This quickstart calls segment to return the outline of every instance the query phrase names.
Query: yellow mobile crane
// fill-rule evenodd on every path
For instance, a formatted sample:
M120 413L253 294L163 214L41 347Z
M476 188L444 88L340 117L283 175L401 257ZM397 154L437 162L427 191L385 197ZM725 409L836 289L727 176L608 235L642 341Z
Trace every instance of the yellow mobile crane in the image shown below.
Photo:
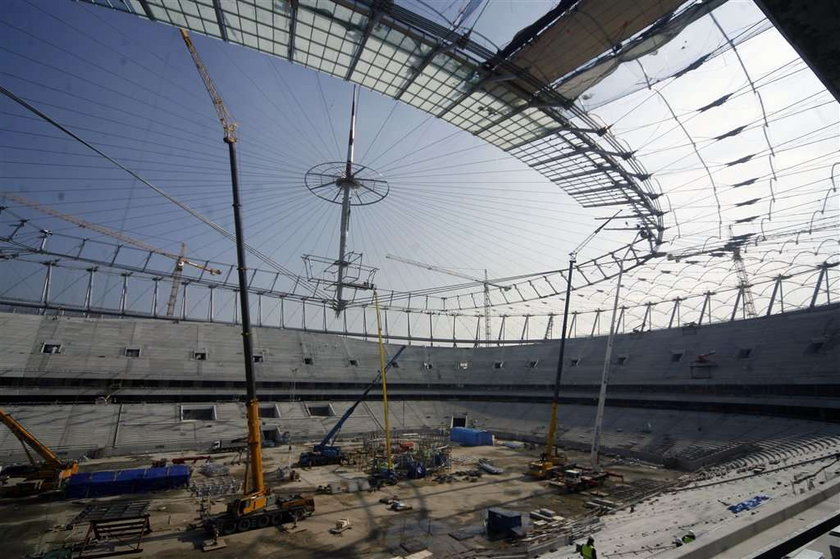
M286 499L277 499L275 503L270 502L271 490L265 483L262 464L261 427L253 364L253 354L248 297L247 269L245 256L243 228L240 212L240 201L236 153L236 126L186 30L180 29L181 35L210 96L224 131L223 141L228 145L232 186L233 209L242 327L242 334L247 396L248 458L243 495L228 504L227 511L219 515L203 515L203 523L206 530L213 535L245 531L302 519L314 512L314 499L297 496Z
M59 489L67 479L78 471L78 465L76 461L62 462L55 453L32 434L20 423L4 410L0 409L0 419L21 442L32 466L24 475L25 481L0 491L0 495L7 496L18 496ZM30 449L36 453L42 458L44 462L39 463L31 453Z
M526 473L538 479L546 479L563 475L563 468L566 464L567 460L565 455L555 456L555 443L557 420L557 415L559 404L559 389L562 378L567 332L567 325L572 285L572 276L577 254L585 246L611 221L617 217L620 212L618 212L611 217L607 219L576 248L569 255L569 267L567 273L567 280L561 338L549 423L545 451L539 460L530 462Z

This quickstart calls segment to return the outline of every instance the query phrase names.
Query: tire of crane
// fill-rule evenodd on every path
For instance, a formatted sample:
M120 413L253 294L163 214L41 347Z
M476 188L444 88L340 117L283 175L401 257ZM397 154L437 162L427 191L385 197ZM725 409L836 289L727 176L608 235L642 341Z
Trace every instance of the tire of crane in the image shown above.
M261 516L256 519L256 524L257 528L265 528L272 524L272 517L267 514Z
M238 521L236 525L237 531L244 532L252 529L254 525L254 520L249 518L243 518Z
M280 526L283 522L284 521L283 514L280 512L275 512L277 513L273 513L270 517L271 524L275 526Z
M227 520L222 522L219 530L222 535L227 535L232 534L237 531L237 523L233 520Z
M302 520L305 516L305 512L303 509L297 508L290 511L292 517L296 522Z

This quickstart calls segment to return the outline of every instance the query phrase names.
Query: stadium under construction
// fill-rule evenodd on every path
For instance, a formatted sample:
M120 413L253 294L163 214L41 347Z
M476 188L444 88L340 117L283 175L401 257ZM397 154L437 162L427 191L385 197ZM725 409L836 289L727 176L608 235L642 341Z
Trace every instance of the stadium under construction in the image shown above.
M241 0L12 0L4 13L0 81L0 421L0 537L7 557L412 557L620 557L703 558L840 557L840 162L836 23L840 16L831 2L605 1Z

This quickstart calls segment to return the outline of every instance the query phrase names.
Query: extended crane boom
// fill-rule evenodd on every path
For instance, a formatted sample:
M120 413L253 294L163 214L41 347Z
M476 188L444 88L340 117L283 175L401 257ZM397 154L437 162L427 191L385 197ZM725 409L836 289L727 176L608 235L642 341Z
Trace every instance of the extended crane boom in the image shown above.
M34 490L58 489L65 480L78 471L78 465L76 461L62 462L54 452L44 444L6 411L0 409L0 419L21 442L30 461L37 469L27 475L27 481L36 480L42 480L41 484L33 487ZM44 460L40 465L31 454L30 449L36 453Z
M579 244L574 250L569 253L569 265L567 273L567 283L564 304L564 311L561 334L561 339L554 386L549 425L547 430L546 449L540 460L530 462L528 473L540 479L544 479L555 475L557 471L554 457L558 407L559 407L559 390L562 378L565 354L565 349L567 334L567 326L572 286L572 277L578 253L602 230L621 213L617 212L613 216L607 219ZM565 463L565 458L561 461Z
M0 196L31 208L43 213L63 220L81 227L116 239L125 243L150 252L176 260L182 266L187 265L207 272L213 275L221 275L221 270L213 268L208 265L195 262L185 258L184 253L176 254L160 249L121 233L100 225L92 223L75 216L61 212L15 193L7 192L1 192Z
M477 283L484 284L502 289L509 290L510 286L503 285L488 281L486 277L484 279L472 276L453 270L442 267L429 264L394 255L386 254L385 258L401 262L428 270L440 272L449 275L476 282Z
M319 444L314 445L312 452L300 453L299 464L303 467L342 463L345 459L341 449L334 444L339 432L358 406L364 401L369 393L379 383L383 371L379 370L375 378L370 382L361 395L345 412ZM407 346L402 346L388 362L385 368L386 372L392 367Z
M244 362L246 381L246 404L248 435L248 462L243 496L228 504L227 518L215 519L209 523L214 526L230 526L232 518L237 529L242 531L269 524L282 517L280 509L269 507L270 488L265 484L263 471L261 441L262 436L254 370L253 347L251 331L244 235L241 213L236 147L237 138L235 132L236 126L186 30L180 29L181 35L212 101L224 131L224 141L228 147L232 188L232 202L235 234ZM311 498L304 507L310 508Z
M484 271L484 279L478 278L453 270L393 255L387 254L386 258L429 270L444 273L456 277L473 281L483 285L484 299L484 310L485 344L490 345L491 332L490 315L491 302L489 292L490 285L507 291L512 287L495 283L488 280L486 268Z

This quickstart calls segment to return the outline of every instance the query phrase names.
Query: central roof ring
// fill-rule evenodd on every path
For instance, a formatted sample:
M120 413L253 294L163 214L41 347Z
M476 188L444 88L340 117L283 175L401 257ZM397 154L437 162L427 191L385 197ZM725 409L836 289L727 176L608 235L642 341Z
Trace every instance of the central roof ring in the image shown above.
M332 203L341 204L345 188L349 190L349 199L350 205L357 206L369 205L379 202L387 196L390 190L389 184L380 173L368 167L354 163L350 163L350 173L347 172L348 162L328 162L316 165L307 171L305 175L305 184L308 190L318 197Z

